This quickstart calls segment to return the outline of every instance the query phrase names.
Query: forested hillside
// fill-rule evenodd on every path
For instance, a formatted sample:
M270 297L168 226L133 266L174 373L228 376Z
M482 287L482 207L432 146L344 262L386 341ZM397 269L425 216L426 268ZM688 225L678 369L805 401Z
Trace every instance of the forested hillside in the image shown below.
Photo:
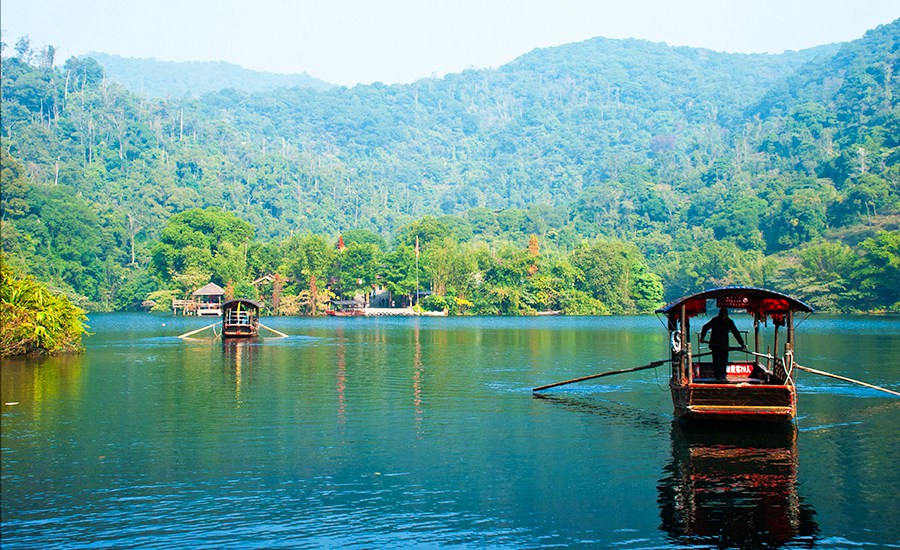
M306 87L318 90L325 90L335 86L305 73L292 75L253 71L226 62L171 62L148 59L129 58L101 53L92 53L87 56L99 61L107 77L117 82L130 91L158 98L182 98L186 96L197 97L206 93L228 88L249 92L271 91L277 88Z
M274 306L284 294L313 312L327 280L349 293L377 284L410 294L416 236L421 240L422 287L434 290L436 306L478 313L523 313L554 309L574 313L646 311L665 299L720 283L773 286L831 311L900 309L900 114L898 98L900 20L853 42L779 55L737 55L630 40L597 39L533 52L495 70L473 70L405 85L374 85L332 89L288 88L254 94L227 88L195 98L157 98L130 92L108 77L94 58L73 58L57 65L52 48L33 52L26 39L2 50L3 247L6 261L79 297L92 309L130 308L154 292L183 293L204 278L263 296ZM258 289L249 282L276 273L287 286ZM338 235L351 235L345 253L334 255Z

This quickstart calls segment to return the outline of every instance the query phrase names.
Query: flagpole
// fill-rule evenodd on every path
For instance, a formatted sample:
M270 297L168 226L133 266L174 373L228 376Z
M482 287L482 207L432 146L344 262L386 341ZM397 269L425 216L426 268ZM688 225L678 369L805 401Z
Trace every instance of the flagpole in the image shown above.
M339 252L338 260L339 270L339 285L340 295L338 298L342 300L344 299L344 287L342 273L342 263L341 258L343 251L345 247L343 239L342 234L339 234L338 245L337 245Z
M416 269L416 291L415 302L418 306L419 290L419 262L418 264L419 256L419 239L416 235L415 251Z

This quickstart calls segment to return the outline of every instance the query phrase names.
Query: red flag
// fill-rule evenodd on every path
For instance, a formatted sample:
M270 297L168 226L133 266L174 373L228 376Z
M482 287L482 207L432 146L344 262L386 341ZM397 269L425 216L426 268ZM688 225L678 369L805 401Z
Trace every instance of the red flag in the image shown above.
M341 253L343 251L345 247L342 235L339 235L338 248Z
M415 255L417 259L419 256L419 240L418 236L416 236L415 249Z

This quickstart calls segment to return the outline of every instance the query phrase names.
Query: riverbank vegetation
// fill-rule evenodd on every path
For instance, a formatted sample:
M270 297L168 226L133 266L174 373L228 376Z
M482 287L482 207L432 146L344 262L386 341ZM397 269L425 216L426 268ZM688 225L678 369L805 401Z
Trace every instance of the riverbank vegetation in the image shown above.
M739 284L775 287L826 311L900 311L900 108L897 104L900 20L851 42L778 55L737 55L630 40L598 39L535 51L495 70L472 70L410 84L281 89L249 93L227 88L198 97L150 97L105 78L103 67L92 58L71 58L59 65L52 46L33 47L25 36L2 50L2 243L6 261L81 300L77 304L91 311L135 309L150 297L182 296L211 280L240 295L263 297L272 313L317 313L331 291L349 295L378 286L403 296L419 288L432 292L424 306L460 313L634 313L710 286Z
M31 277L16 277L5 264L0 264L0 357L5 357L35 353L40 354L52 354L83 351L82 336L86 333L85 312L76 306L66 297L52 292Z

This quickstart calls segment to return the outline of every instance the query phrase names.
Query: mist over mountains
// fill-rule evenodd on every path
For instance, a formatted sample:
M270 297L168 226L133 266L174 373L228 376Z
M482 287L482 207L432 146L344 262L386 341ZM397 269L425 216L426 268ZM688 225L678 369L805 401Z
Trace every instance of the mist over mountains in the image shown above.
M228 62L175 62L141 58L130 58L95 52L85 55L97 60L103 67L106 76L133 92L159 98L197 97L207 93L228 88L249 92L269 91L277 88L306 87L318 90L325 90L335 86L305 73L298 74L280 74L250 70Z

